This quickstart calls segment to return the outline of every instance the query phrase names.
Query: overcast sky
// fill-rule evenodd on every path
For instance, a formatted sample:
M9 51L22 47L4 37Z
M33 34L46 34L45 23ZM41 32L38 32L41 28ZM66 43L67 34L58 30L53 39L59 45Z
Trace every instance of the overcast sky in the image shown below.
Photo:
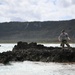
M75 19L75 0L0 0L0 22L4 22L17 21L51 21L58 20L56 21L61 20L66 20Z

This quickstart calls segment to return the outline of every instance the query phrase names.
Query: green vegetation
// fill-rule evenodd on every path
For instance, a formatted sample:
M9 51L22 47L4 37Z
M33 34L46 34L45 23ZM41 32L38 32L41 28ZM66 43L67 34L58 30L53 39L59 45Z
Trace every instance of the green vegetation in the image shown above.
M59 34L60 34L62 29L65 29L68 33L70 37L72 40L69 42L75 42L75 20L70 20L68 21L52 21L38 22L14 22L4 23L0 23L0 42L8 42L6 43L10 42L8 43L13 42L23 41L30 42L48 42L46 43L51 42L49 43L54 42L59 42L58 39Z

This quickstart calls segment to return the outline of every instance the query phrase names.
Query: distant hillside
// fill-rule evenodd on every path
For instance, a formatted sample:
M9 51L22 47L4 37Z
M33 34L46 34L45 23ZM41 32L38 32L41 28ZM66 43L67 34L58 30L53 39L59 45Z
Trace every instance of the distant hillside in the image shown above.
M65 29L68 33L72 40L71 41L71 42L75 42L75 20L71 20L67 21L52 21L38 22L14 22L4 23L0 23L0 42L15 42L19 41L34 42L58 42L58 37L62 29Z

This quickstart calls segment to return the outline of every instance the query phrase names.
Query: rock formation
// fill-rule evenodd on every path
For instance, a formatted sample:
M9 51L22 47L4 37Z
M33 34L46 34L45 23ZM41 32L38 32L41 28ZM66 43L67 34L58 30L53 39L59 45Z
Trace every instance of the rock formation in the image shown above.
M20 42L17 43L17 45L15 45L13 49L11 50L13 51L9 51L0 53L0 63L6 64L10 61L25 61L26 60L31 61L35 61L50 62L75 62L75 48L70 49L64 48L66 49L62 49L59 47L45 47L44 45L38 44L34 42L29 43L20 41Z

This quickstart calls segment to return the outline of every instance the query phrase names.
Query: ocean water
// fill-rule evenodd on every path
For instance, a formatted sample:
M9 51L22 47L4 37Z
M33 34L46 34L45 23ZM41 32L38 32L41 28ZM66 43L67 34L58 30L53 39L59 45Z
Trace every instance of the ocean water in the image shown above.
M26 61L22 62L10 62L10 65L6 65L0 64L0 75L75 75L75 63L61 63L47 62L35 62L29 61ZM2 52L10 50L11 51L15 44L16 46L16 43L15 43L13 44L0 44L1 46L0 48L0 52ZM60 44L44 44L44 45L49 47L50 46L55 46L53 47L57 46L60 46ZM75 44L71 44L72 48L73 46L74 48Z
M12 50L15 44L16 46L16 43L0 43L1 47L0 45L0 52L12 51Z

